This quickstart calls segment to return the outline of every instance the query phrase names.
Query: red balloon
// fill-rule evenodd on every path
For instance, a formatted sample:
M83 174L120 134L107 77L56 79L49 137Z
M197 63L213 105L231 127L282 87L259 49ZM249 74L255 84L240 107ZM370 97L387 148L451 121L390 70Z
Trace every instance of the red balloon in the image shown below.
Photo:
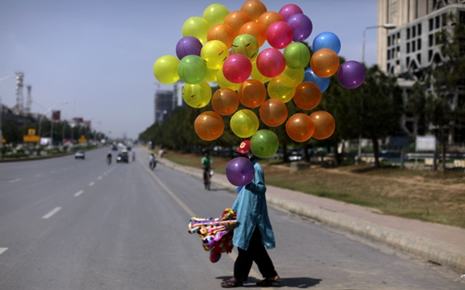
M282 53L278 49L272 48L268 48L259 53L256 61L258 70L263 76L271 78L275 77L281 74L284 70L286 66L286 61Z
M292 42L293 38L293 31L290 25L283 21L278 21L271 24L266 31L266 38L269 44L273 47L278 49L282 49Z
M245 56L241 54L233 54L228 57L224 63L222 68L224 76L227 80L233 83L241 83L248 79L252 71L252 65L249 59Z

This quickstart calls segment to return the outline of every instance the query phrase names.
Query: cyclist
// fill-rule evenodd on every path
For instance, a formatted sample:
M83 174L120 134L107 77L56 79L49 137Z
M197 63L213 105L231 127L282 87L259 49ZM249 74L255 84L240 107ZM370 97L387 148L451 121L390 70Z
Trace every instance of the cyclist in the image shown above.
M156 167L156 163L157 161L155 156L152 152L149 157L149 166L152 170Z
M110 165L112 161L112 156L111 152L108 152L107 157L107 163Z
M202 165L204 170L203 173L203 177L204 181L205 189L209 190L210 188L211 169L211 165L213 162L210 156L208 151L205 151L204 156L203 158L202 156L201 163Z

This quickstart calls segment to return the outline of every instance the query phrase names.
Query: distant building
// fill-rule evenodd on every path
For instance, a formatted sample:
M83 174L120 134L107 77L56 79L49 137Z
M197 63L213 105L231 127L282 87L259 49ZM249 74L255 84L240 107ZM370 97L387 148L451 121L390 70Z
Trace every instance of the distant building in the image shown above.
M381 70L388 74L399 78L398 83L403 90L404 103L410 94L410 89L416 81L422 82L427 78L433 67L447 61L441 53L440 46L436 41L436 34L444 29L452 31L452 27L455 23L448 21L447 15L454 15L456 21L465 24L465 1L461 0L378 0L378 25L381 26L387 23L395 24L396 28L391 30L378 29L377 62ZM465 144L465 124L455 124L455 129L449 131L449 144ZM414 122L413 116L407 111L402 125L406 134L412 137ZM451 94L450 103L452 109L465 101L465 95L461 93ZM419 134L423 134L430 130L429 124L419 124Z
M157 123L162 123L173 109L174 108L173 101L173 91L163 90L157 90L155 96L154 105L155 103L154 110L155 114L154 118L154 122Z

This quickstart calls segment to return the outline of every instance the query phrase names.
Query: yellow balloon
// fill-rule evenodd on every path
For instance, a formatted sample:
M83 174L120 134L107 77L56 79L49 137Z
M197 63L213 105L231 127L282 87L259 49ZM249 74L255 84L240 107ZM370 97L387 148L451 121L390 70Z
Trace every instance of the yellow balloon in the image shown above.
M271 78L263 76L258 69L257 66L256 62L254 62L253 61L252 66L251 78L254 79L261 81L263 83L267 82L271 80Z
M305 75L305 69L303 68L291 68L287 66L286 67L282 73L282 74L286 75L291 79L295 86L296 86L301 83L304 79Z
M259 120L253 111L247 109L243 109L238 111L231 117L230 124L231 129L235 135L241 138L246 138L250 137L258 130L259 126Z
M157 59L153 67L153 73L157 80L164 84L170 84L174 83L179 80L179 76L177 70L179 64L179 60L175 57L170 55L166 55Z
M217 82L217 74L218 70L212 69L211 69L207 67L207 74L205 78L206 81L211 82Z
M197 84L186 84L183 89L183 99L186 103L188 105L195 108L200 108L204 107L209 104L212 96L212 91L210 86L205 80Z
M296 87L293 80L287 75L281 74L270 81L267 88L269 96L274 99L278 99L285 103L289 102L293 97L295 93Z
M190 36L195 37L200 40L200 41L203 45L207 40L207 36L209 28L209 24L208 23L204 18L196 16L187 19L184 23L182 29L182 33L183 37L185 37Z
M213 69L218 69L222 68L224 63L226 59L229 55L229 51L227 46L221 41L217 40L212 40L203 45L201 52L201 56L206 62L208 68Z
M242 83L233 83L226 79L224 76L222 69L218 69L217 72L217 82L219 87L222 88L228 88L233 90L234 91L238 90L240 88L241 84Z
M224 23L224 20L229 13L229 11L225 6L220 4L215 3L210 5L205 9L203 13L203 17L208 23L210 28L213 26L217 24Z

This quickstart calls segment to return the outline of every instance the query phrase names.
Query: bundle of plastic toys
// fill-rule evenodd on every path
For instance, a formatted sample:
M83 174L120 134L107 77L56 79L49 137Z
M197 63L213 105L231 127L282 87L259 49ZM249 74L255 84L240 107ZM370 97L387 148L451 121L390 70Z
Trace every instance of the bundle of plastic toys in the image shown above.
M213 263L217 262L220 258L222 252L230 253L233 248L232 239L233 235L233 231L236 225L236 214L231 208L226 208L220 218L215 219L211 217L205 218L192 217L188 225L188 232L191 234L196 234L201 237L202 245L205 250L210 252L209 260Z

